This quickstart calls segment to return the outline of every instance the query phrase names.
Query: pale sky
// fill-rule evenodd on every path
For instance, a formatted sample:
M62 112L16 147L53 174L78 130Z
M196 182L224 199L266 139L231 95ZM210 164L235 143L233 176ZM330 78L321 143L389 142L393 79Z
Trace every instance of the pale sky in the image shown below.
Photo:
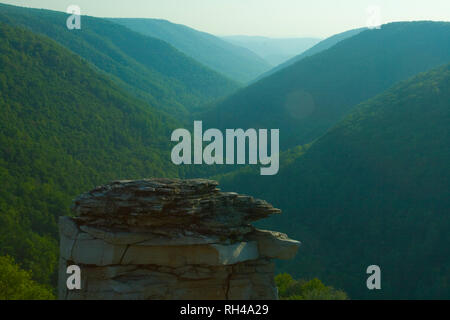
M381 22L421 20L450 21L450 0L67 0L0 0L1 3L49 9L65 12L69 5L78 5L81 9L81 14L99 17L124 17L165 19L175 23L183 24L196 29L217 35L255 35L273 37L306 37L310 36L324 38L354 28L366 26L369 19L368 6L379 6Z

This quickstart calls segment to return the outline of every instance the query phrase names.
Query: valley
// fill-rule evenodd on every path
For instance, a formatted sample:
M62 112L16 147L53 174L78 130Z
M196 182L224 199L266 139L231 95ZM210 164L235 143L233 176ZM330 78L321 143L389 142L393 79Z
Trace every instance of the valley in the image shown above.
M259 228L284 232L302 242L296 259L276 264L281 298L302 299L448 299L450 295L450 235L450 21L399 21L383 24L379 30L356 26L327 37L272 38L268 36L235 36L219 35L163 18L98 17L81 15L81 29L67 29L65 12L21 7L1 3L0 9L0 284L13 279L7 272L15 274L31 291L14 293L11 297L50 299L55 296L60 239L58 229L58 217L72 215L70 208L76 196L113 181L150 178L217 179L223 192L238 192L269 201L284 213L254 224ZM379 264L383 276L381 290L368 290L366 269Z

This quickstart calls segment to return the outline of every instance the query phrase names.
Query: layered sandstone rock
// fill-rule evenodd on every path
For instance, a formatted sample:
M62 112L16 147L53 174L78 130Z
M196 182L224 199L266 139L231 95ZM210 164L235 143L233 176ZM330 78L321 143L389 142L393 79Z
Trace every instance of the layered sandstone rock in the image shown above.
M290 259L294 257L300 242L290 239L284 234L256 229L250 223L281 211L266 202L238 194L221 192L217 187L217 182L208 180L149 179L136 181L118 181L95 189L75 199L72 209L76 217L60 217L60 274L59 299L231 299L235 300L258 299L277 299L277 292L274 282L274 264L271 259ZM66 284L68 265L77 265L81 268L82 290L68 290Z

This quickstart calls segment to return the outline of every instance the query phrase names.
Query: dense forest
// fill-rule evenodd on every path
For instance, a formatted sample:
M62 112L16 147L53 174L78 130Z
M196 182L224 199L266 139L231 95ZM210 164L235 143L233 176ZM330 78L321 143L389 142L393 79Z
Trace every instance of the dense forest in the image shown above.
M266 223L272 228L276 227L297 239L302 239L303 245L296 260L280 265L280 269L300 277L317 277L333 286L344 289L352 297L389 299L448 298L450 294L450 257L447 252L450 245L449 227L450 182L450 64L399 84L386 92L361 104L348 116L308 148L297 148L282 155L280 175L267 179L251 169L221 177L221 183L225 189L252 194L268 200L284 210L283 215ZM383 273L383 289L381 293L371 292L365 287L365 269L372 264L380 265Z
M45 284L56 284L54 270L57 264L58 237L56 219L60 215L67 215L73 197L102 183L121 178L138 178L154 176L178 176L181 169L171 165L168 138L172 129L178 126L176 121L132 97L122 90L112 81L97 72L78 56L45 37L36 35L24 29L12 28L0 22L0 146L0 178L3 186L0 190L0 255L9 254L21 263L23 267L32 271L34 279Z
M220 128L267 128L280 129L282 133L280 137L280 149L285 150L294 146L309 143L323 134L357 104L382 92L397 82L424 71L448 62L450 58L450 23L428 22L404 22L384 25L381 29L367 30L347 39L341 41L329 49L304 59L231 95L206 112L202 117L207 127Z

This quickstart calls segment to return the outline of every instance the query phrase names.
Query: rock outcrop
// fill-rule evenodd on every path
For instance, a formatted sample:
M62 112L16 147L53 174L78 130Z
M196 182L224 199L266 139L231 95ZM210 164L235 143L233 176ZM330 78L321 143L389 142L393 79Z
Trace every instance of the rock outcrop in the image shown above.
M95 189L75 199L72 207L75 217L60 217L60 274L59 299L231 299L236 300L259 299L277 299L277 292L274 282L274 259L290 259L294 257L300 243L278 232L258 230L250 224L255 221L282 212L265 201L234 193L220 192L217 182L209 180L150 179L135 181L118 181ZM66 270L71 264L81 267L81 290L68 290L66 284Z

